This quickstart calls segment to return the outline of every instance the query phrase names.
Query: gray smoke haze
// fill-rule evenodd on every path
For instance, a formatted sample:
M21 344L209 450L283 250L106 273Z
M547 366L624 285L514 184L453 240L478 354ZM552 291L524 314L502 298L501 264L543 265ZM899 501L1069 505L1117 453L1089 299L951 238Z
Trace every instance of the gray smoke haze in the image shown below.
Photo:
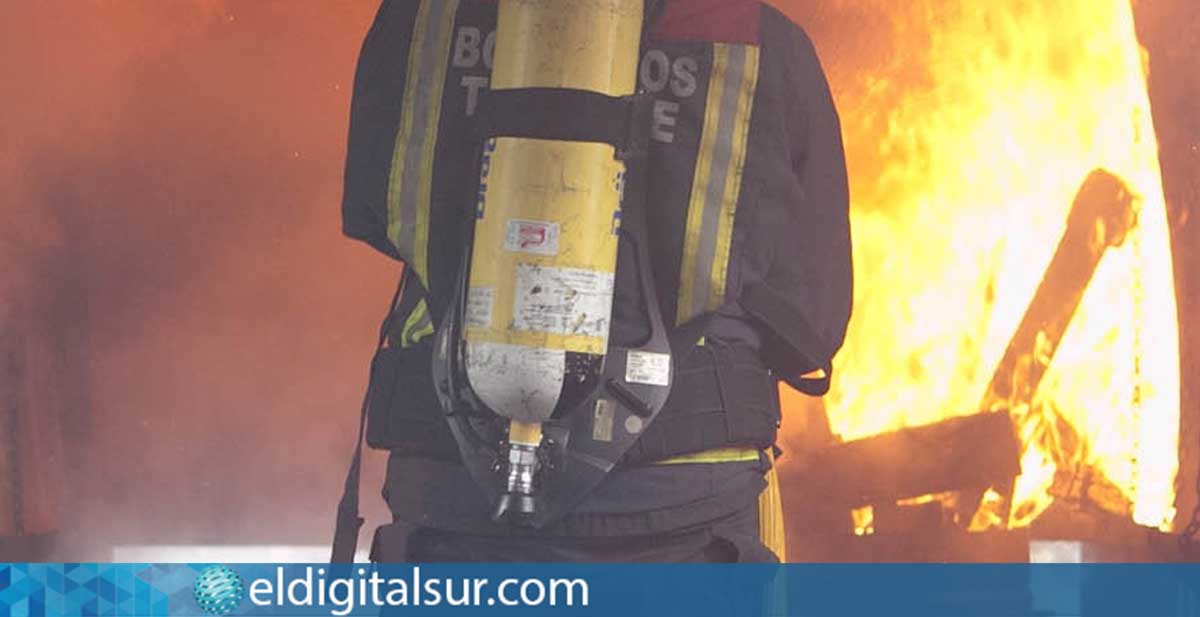
M58 559L107 559L109 546L123 544L326 543L352 439L375 326L396 272L393 263L340 236L338 214L347 114L356 53L378 3L346 0L46 0L14 3L0 27L0 64L5 112L0 119L0 194L0 291L35 306L50 347L60 352L61 415L66 451L62 531L53 556ZM789 3L789 12L808 26L836 83L856 66L843 59L888 51L877 39L833 36L867 22L886 32L883 15L848 3ZM364 486L364 505L373 523L387 515L377 496L382 458L376 453Z
M59 410L66 448L62 530L53 556L58 559L107 559L109 546L123 544L326 543L348 455L376 324L396 273L391 262L340 236L338 214L347 114L356 53L378 3L370 1L206 0L47 0L14 3L0 27L0 70L5 112L0 119L0 292L35 307L41 333L58 356ZM387 515L378 495L381 457L375 454L364 484L364 507L374 523ZM819 10L801 8L804 17L829 21Z
M0 259L2 297L32 303L64 358L58 380L68 402L60 409L68 453L62 532L55 557L107 559L107 545L134 543L327 543L333 510L348 458L375 327L388 296L396 266L340 236L339 205L347 112L356 53L376 6L371 2L232 1L226 2L57 0L13 3L0 30L4 115L0 123ZM365 488L370 515L379 519L378 477L368 477Z

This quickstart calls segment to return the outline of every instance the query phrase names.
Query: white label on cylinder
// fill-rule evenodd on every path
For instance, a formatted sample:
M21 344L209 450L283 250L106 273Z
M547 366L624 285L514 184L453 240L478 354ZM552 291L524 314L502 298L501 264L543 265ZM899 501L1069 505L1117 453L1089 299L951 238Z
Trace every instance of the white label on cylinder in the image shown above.
M627 355L625 381L629 383L663 386L669 386L670 364L670 354L635 351L629 351Z
M613 293L614 273L575 268L559 268L519 263L517 270L516 295L514 301L513 329L552 334L588 336L607 340Z
M494 289L490 287L471 287L468 292L468 299L465 314L466 326L471 327L486 328L491 325L494 300Z
M483 402L493 411L502 416L528 422L542 422L549 419L556 405L563 386L565 370L565 352L551 349L481 342L467 344L466 368L471 387Z
M512 252L518 252L549 256L557 255L559 250L560 225L555 222L513 219L507 221L507 228L505 242L505 249Z

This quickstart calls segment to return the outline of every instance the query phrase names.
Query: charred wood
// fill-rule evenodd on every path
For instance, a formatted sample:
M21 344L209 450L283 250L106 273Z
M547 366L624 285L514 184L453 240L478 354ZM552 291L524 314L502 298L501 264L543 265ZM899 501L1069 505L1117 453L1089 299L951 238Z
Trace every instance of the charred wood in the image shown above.
M1076 196L1068 216L1066 229L1038 287L994 374L981 406L983 410L1010 409L1030 403L1107 248L1120 245L1135 222L1132 193L1121 179L1104 170L1093 170L1086 179Z
M966 488L991 485L1009 480L1019 473L1020 446L1007 413L986 413L952 419L929 425L905 429L838 445L809 455L796 477L794 489L807 498L851 508L874 504L893 503L901 499Z

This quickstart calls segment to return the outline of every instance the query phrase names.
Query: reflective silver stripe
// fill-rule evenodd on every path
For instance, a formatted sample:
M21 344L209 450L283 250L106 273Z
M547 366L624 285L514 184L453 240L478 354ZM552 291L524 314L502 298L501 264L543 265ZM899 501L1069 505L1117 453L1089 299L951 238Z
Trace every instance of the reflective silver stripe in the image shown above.
M716 44L703 130L689 209L681 276L677 321L682 322L717 307L723 299L733 222L739 196L752 103L757 83L758 48L749 46Z
M388 235L404 259L410 263L423 280L428 280L426 263L429 213L433 165L433 150L436 143L452 29L458 4L457 0L422 0L414 26L410 49L400 126L397 135L389 180L388 201Z
M719 103L720 107L717 116L716 135L708 178L708 184L705 188L705 206L702 212L702 220L694 273L694 288L690 311L693 316L704 312L713 293L711 275L717 239L718 219L723 213L722 206L733 147L734 128L738 101L743 75L745 56L745 47L737 46L729 49L724 85Z

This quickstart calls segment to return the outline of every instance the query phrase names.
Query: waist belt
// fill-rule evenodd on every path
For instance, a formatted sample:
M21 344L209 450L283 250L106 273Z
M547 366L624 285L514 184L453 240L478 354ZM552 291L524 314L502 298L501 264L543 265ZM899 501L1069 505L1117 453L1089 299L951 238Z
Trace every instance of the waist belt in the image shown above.
M671 394L658 417L626 455L624 463L634 465L661 462L727 462L729 451L722 452L723 461L702 460L706 451L736 447L752 450L770 447L774 442L780 418L779 403L775 381L763 365L756 351L743 345L727 345L711 340L690 352L677 368ZM696 455L676 461L682 455Z
M626 464L731 462L756 459L756 451L773 445L780 416L775 380L762 365L757 353L748 347L711 342L696 347L676 369L674 386L663 410L621 462ZM449 461L462 461L447 424L437 409L428 370L430 349L426 341L410 347L381 349L373 368L369 399L367 442L372 448Z

